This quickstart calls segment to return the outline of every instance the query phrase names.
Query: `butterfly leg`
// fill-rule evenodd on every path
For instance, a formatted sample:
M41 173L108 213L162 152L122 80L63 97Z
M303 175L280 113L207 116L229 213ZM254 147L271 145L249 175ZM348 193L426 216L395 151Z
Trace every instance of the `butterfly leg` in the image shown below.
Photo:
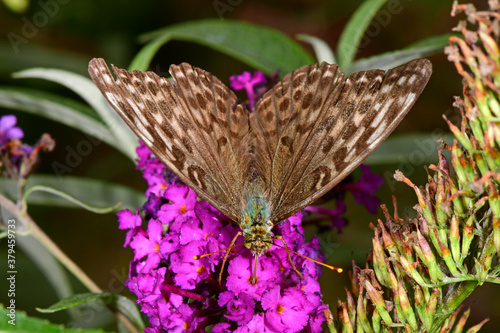
M257 283L257 269L258 259L258 255L254 255L254 271L252 277L251 275L252 279L251 284L254 285Z
M279 235L276 235L272 237L276 239L280 239L283 243L286 250L288 259L292 266L295 272L303 279L303 277L302 273L299 272L296 267L292 261L292 259L290 255L290 251L283 237Z
M221 284L222 274L224 270L225 264L229 255L230 252L233 248L237 238L238 238L238 236L242 235L242 232L240 230L233 239L230 244L229 247L226 248L226 251L224 256L222 265L221 270L219 274L219 278L218 280L220 286Z

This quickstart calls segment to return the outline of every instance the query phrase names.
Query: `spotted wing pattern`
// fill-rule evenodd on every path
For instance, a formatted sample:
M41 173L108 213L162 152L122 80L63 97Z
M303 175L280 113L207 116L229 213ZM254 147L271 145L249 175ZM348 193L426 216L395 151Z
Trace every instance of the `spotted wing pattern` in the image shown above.
M356 73L346 78L337 66L324 63L319 66L304 66L289 74L256 104L255 120L252 124L253 136L265 138L263 153L272 165L267 171L269 196L272 209L271 219L275 222L281 221L299 211L323 195L361 164L396 127L413 105L429 80L432 70L431 63L425 59L419 59L385 72L381 70L373 70Z
M116 81L103 59L93 59L89 66L90 75L107 100L136 134L166 166L205 200L235 221L239 221L249 199L257 188L267 200L271 222L278 222L296 213L326 193L361 163L392 132L412 106L423 90L432 72L430 61L423 59L415 60L386 72L381 70L364 71L345 77L337 65L324 64L304 66L290 73L258 101L252 114L238 104L235 94L211 74L185 63L171 66L170 71L174 83L151 72L128 71L114 67Z

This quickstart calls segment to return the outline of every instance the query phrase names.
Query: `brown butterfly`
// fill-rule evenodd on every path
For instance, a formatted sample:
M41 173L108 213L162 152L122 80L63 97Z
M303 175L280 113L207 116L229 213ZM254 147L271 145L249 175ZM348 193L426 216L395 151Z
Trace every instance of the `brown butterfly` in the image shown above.
M103 59L93 59L89 65L89 72L94 82L119 115L158 158L202 199L207 201L225 215L240 225L246 246L256 258L272 246L273 235L271 231L274 225L300 211L323 195L361 164L395 128L414 104L429 80L432 70L431 63L425 59L418 59L388 71L374 70L359 72L346 77L337 65L326 64L303 66L288 74L256 103L253 112L249 112L240 104L232 91L213 75L186 63L169 67L173 82L152 72L128 71L111 66L117 77L116 82Z

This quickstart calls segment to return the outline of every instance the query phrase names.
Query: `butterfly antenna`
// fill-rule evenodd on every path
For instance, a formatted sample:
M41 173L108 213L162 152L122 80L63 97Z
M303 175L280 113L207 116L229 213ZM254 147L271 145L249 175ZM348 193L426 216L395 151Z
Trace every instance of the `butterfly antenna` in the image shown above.
M224 256L222 265L221 270L219 274L219 278L218 281L220 286L221 284L222 274L224 270L225 264L229 255L229 254L234 247L240 246L244 244L245 243L239 243L241 244L234 245L238 236L242 235L242 233L240 230L233 239L228 247L217 251L201 255L197 255L193 256L193 259L196 260L200 259L204 257L224 251L226 251L225 255Z
M254 255L254 272L253 272L251 284L254 285L257 283L257 269L258 259L258 255Z
M228 247L220 250L208 253L201 255L194 255L193 258L194 260L198 260L211 255L216 254L220 252L228 250L228 249L231 250L230 247ZM234 248L239 246L244 245L244 243L240 243L240 244L233 245L232 248Z
M289 253L290 252L294 254L304 258L310 260L315 263L321 265L337 272L338 273L342 273L343 269L338 267L332 266L311 258L307 256L301 254L289 249L287 245L282 236L274 236L273 238L279 239L283 241L284 246L273 244L274 245L278 247L283 248L287 251L287 256L295 271L298 273L298 272L293 263L291 260L291 257ZM299 273L299 274L302 278L302 274Z

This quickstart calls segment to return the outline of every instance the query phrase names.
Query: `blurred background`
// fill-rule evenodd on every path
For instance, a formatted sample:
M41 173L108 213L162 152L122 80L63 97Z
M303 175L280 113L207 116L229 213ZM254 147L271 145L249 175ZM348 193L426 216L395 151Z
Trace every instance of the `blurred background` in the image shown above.
M42 80L11 78L13 72L33 67L61 68L87 76L88 61L94 57L103 57L109 62L125 69L141 47L137 39L140 34L177 23L208 18L241 20L275 28L292 37L304 32L324 39L334 50L343 27L362 1L292 0L266 1L262 0L166 1L151 0L146 2L133 1L59 0L21 1L5 0L0 6L0 84L30 87L63 95L81 101L78 96L62 86ZM132 251L122 248L125 232L118 230L115 214L98 215L79 209L31 205L28 211L54 241L104 289L129 295L122 285L126 278ZM458 23L458 19L450 17L451 1L422 0L418 1L392 0L385 6L398 9L396 14L377 17L368 30L356 59L399 49L430 36L447 33ZM345 300L344 286L348 283L348 271L351 267L351 256L361 267L371 246L372 231L367 225L383 217L381 210L376 217L357 207L353 199L348 197L347 226L341 235L334 231L320 237L330 264L344 268L345 273L339 274L324 270L321 282L325 301L334 311L338 299ZM446 113L450 119L456 119L458 112L452 108L453 96L461 94L461 81L452 64L442 53L429 57L434 66L434 73L428 86L415 106L397 129L395 134L426 133L436 138L448 130L441 114ZM160 49L150 68L164 76L170 64L186 62L209 71L227 83L230 76L252 68L228 56L194 43L171 41ZM126 185L142 191L147 187L132 162L113 148L101 143L92 147L92 151L71 171L71 175L95 178ZM76 147L86 136L59 123L28 114L0 108L0 115L14 113L25 132L24 142L32 144L44 133L50 133L57 143L53 153L44 155L38 172L53 174L53 162L66 160L69 147ZM22 253L18 253L17 307L32 315L46 318L53 322L66 323L69 319L64 312L48 315L38 313L34 307L47 307L58 300L40 272ZM427 151L425 157L418 155L412 160L404 159L392 165L374 165L372 171L384 176L387 182L378 195L392 213L392 195L397 196L400 215L415 214L411 208L416 202L414 194L406 185L394 182L390 177L395 169L399 168L418 185L426 183L426 172L423 165L435 162L437 154ZM494 332L499 324L500 302L494 300L494 285L483 285L465 303L473 309L467 325L474 325L489 316L492 321L484 326L484 332ZM316 230L309 227L307 237L312 237ZM75 289L84 293L84 288L76 282ZM1 292L0 302L5 303L6 295ZM312 54L312 47L304 45ZM2 245L2 259L5 249Z

